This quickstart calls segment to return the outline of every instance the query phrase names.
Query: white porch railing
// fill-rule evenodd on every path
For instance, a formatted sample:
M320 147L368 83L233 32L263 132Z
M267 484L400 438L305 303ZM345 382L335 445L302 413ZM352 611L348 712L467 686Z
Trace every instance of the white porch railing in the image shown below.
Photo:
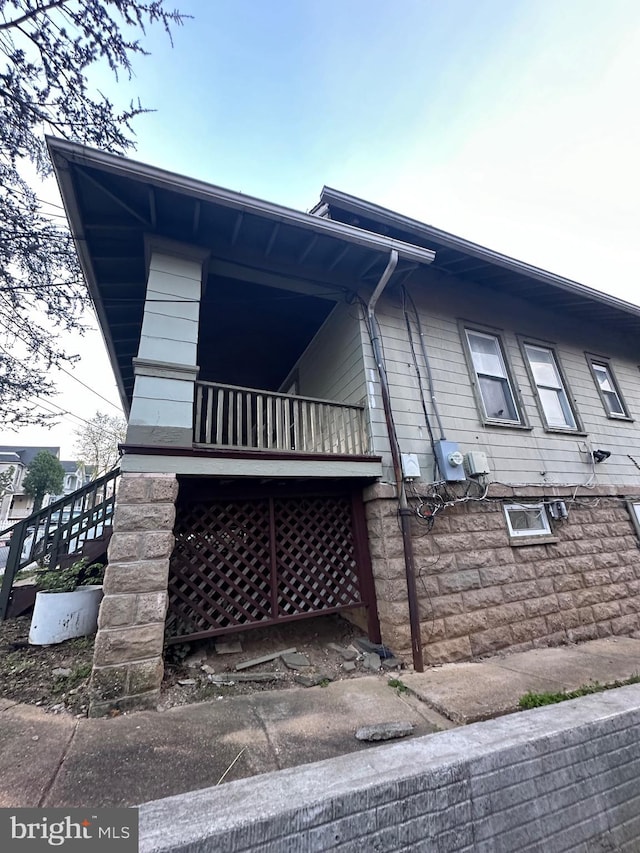
M319 453L361 455L369 453L364 421L364 407L215 383L196 382L194 442L199 445L260 450L293 451L304 453Z

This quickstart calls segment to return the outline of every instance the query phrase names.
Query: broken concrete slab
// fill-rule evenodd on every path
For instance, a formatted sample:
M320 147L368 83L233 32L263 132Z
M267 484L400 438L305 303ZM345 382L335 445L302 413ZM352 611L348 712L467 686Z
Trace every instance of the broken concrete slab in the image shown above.
M400 669L402 666L402 661L394 657L386 658L381 661L381 664L384 669L389 670Z
M242 662L235 665L235 670L240 671L255 666L270 662L287 654L293 654L297 652L297 648L293 647L275 652Z
M357 650L352 647L345 647L335 643L328 643L327 648L338 653L344 661L353 661L357 658L358 654Z
M413 733L414 729L414 724L408 721L395 721L391 722L385 722L359 728L355 734L356 739L363 741L381 741L405 737Z
M369 652L365 653L362 661L364 668L377 673L381 666L381 659L379 655L375 652Z
M342 669L347 672L351 672L356 670L356 663L353 661L345 661L342 665Z
M304 655L297 652L293 652L291 653L285 653L281 654L281 658L284 664L290 669L298 670L299 669L305 669L311 667L311 661Z
M192 686L196 684L196 679L190 678L186 679L179 679L177 683L178 683L179 686Z
M207 674L211 675L215 674L215 669L211 666L207 664L203 664L200 669Z
M235 641L228 641L224 642L220 641L215 643L215 649L216 653L221 655L228 654L234 654L241 653L243 650L241 642L237 640Z

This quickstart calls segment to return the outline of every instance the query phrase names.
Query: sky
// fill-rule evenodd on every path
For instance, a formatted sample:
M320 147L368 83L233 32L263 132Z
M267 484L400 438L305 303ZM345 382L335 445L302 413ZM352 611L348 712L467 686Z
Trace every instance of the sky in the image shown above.
M173 48L163 31L150 29L144 43L151 55L136 60L132 79L115 81L100 68L91 80L123 107L133 97L155 110L135 120L138 160L301 210L311 209L325 184L640 305L640 166L640 2L630 0L372 0L168 0L193 18L173 32ZM68 347L82 356L69 375L60 375L60 394L47 404L67 413L52 430L23 429L17 434L0 430L0 443L61 445L63 458L73 459L74 431L97 410L117 415L118 395L98 331L68 341ZM83 381L109 402L81 386Z

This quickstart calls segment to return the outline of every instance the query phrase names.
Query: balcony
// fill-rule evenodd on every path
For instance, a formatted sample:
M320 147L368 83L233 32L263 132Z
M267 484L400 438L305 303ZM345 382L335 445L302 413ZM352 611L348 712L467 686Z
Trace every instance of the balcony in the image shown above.
M302 454L322 454L356 456L370 456L364 407L305 397L289 395L217 383L196 382L194 443L197 447Z

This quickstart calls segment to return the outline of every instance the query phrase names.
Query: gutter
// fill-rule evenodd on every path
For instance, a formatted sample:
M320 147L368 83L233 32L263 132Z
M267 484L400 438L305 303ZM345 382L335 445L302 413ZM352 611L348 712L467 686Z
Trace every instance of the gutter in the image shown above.
M391 250L388 263L367 305L367 319L373 352L381 385L381 395L390 445L399 504L399 513L402 538L408 601L413 663L415 671L420 672L424 671L418 600L417 598L415 561L410 521L413 514L408 504L403 476L399 443L395 426L388 382L384 365L384 359L380 341L379 327L375 314L375 310L378 300L396 268L399 259L397 251Z
M534 280L565 291L589 301L599 303L611 308L636 317L640 317L640 307L624 300L604 293L588 286L487 248L483 246L432 226L332 188L324 186L319 204L333 204L356 215L365 216L413 232L419 237L439 243L444 247L456 250L485 262L528 277Z

